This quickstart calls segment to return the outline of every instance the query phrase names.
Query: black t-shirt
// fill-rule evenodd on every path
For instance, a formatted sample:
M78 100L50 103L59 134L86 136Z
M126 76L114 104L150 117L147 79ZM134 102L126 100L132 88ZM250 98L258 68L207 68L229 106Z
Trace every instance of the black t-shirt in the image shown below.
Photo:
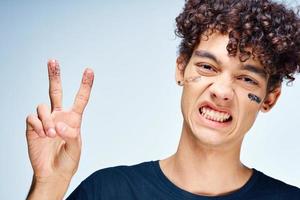
M182 189L173 184L163 173L159 165L159 161L150 161L131 166L120 166L108 168L97 171L91 175L80 184L66 200L79 200L300 200L300 189L294 186L289 185L283 182L270 177L255 169L253 169L253 173L251 177L245 185L239 189L227 195L211 197L193 194Z

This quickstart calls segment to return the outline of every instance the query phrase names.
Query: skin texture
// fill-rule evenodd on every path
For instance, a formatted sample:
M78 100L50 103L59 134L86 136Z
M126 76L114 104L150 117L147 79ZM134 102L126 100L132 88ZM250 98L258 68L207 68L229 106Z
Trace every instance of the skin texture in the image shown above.
M259 111L267 112L275 104L280 92L280 88L274 89L271 93L267 93L267 85L268 77L264 77L248 69L241 68L242 64L248 64L252 66L262 67L258 61L250 59L243 63L236 57L229 56L226 47L229 36L215 33L206 40L202 40L195 50L210 53L215 59L198 53L193 55L187 64L179 56L177 60L176 75L176 81L182 85L183 89L181 106L184 119L179 147L176 153L170 157L160 161L161 169L174 184L192 193L213 196L229 193L243 186L252 174L252 170L243 165L239 158L243 137L253 124ZM94 75L92 69L86 69L72 107L66 110L62 108L62 90L59 65L57 61L53 60L48 62L50 107L41 103L37 108L37 114L28 115L26 122L27 126L26 135L30 160L34 171L33 180L28 199L62 199L67 189L71 179L77 169L80 157L81 147L81 125L83 112L88 102L93 83ZM221 126L200 119L199 108L204 102L209 104L217 109L225 110L231 114L232 120L229 125ZM258 104L250 101L247 96L250 92L262 98L262 102Z
M223 35L216 31L206 39L201 39L200 44L196 47L192 56L188 63L184 63L180 57L177 59L176 76L176 81L184 82L181 103L182 114L184 118L181 137L178 149L176 153L170 157L160 161L160 165L164 173L173 183L182 188L193 193L211 196L225 194L229 193L243 186L251 176L252 170L243 165L240 160L240 151L243 139L248 130L252 127L259 111L265 112L271 109L276 102L280 94L280 88L276 88L271 92L267 94L267 89L268 77L264 77L252 70L245 70L243 66L248 64L263 69L261 63L257 60L249 59L245 62L241 62L238 56L229 56L225 46L228 44L228 35ZM226 125L221 125L202 118L198 109L204 104L208 104L218 110L227 112L231 114L232 120ZM249 101L248 94L251 93L263 98L260 104ZM208 52L217 59L213 59L209 56L200 56L195 54L195 51ZM195 82L185 82L191 77L200 76L201 78Z
M297 13L297 9L293 10L289 9L283 4L278 3L278 1L264 0L242 0L238 1L234 0L186 0L183 10L176 19L176 35L182 39L179 46L179 54L188 61L199 42L199 36L209 29L214 29L224 33L228 33L230 38L227 48L228 52L232 55L237 56L242 60L246 60L253 56L257 57L261 62L270 75L268 89L271 90L278 86L284 79L291 81L295 80L294 74L300 72L299 63L300 65L300 19ZM247 48L252 47L251 51Z
M177 152L169 158L160 161L161 168L167 177L178 186L193 193L211 196L230 193L243 186L252 174L252 170L243 165L240 161L240 150L244 136L252 126L259 112L267 112L274 106L281 90L278 86L284 78L293 81L295 72L299 72L300 52L299 16L279 4L267 0L255 1L250 0L238 1L216 0L187 0L183 11L176 19L176 33L182 40L179 47L180 55L177 60L176 75L176 82L183 87L181 107L183 116L182 134ZM81 135L80 131L83 111L89 99L94 76L92 70L87 69L84 73L80 88L73 105L69 110L62 109L62 89L60 77L60 69L57 61L51 60L48 64L51 108L43 103L37 107L37 113L28 116L26 122L26 135L30 160L34 171L33 182L27 199L62 199L72 177L77 169L80 157L81 147ZM212 107L231 113L232 121L226 125L221 125L202 118L199 112L199 108L203 103L208 104ZM263 77L248 69L243 71L241 66L248 64L254 66L260 71L264 65L271 77ZM217 33L209 36L207 41L198 38L209 29L214 30L230 35L224 35ZM258 98L249 98L248 94L259 97L262 102L254 101ZM262 63L252 59L251 55L255 55ZM196 81L189 81L191 77L198 77ZM217 59L212 59L207 52ZM240 60L247 60L243 64ZM196 54L195 49L201 52Z
M28 145L28 150L29 156L34 173L32 185L27 199L62 199L66 191L72 177L77 170L81 151L81 131L80 133L83 112L88 102L94 78L94 72L90 69L86 69L83 75L79 90L75 98L73 106L67 110L62 108L62 89L59 63L55 60L50 60L48 63L49 87L49 94L51 107L44 104L37 105L37 114L32 114L27 117L26 122L26 137Z

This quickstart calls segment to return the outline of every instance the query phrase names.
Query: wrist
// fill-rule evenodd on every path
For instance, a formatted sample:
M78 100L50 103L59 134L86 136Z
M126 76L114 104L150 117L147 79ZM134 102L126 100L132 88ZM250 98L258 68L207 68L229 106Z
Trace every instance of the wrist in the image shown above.
M42 200L62 200L68 188L71 179L67 179L60 177L43 178L39 178L34 176L33 178L31 187L28 195L27 200L33 200L37 199Z

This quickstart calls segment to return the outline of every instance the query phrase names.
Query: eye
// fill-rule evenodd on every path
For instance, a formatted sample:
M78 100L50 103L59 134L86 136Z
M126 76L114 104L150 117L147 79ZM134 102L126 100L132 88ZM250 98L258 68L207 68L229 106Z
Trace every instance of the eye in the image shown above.
M196 66L197 66L197 70L202 72L209 73L216 72L216 69L212 66L208 64L202 63L197 63Z
M240 80L248 84L253 85L258 85L258 82L252 78L248 77L238 77L238 80Z

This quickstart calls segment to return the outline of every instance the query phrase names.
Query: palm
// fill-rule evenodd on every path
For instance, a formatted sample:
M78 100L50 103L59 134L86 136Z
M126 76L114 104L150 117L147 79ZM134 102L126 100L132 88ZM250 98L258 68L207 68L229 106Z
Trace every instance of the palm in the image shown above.
M48 177L54 170L65 171L73 172L77 168L77 164L79 160L79 155L69 155L66 151L65 141L59 137L51 138L46 137L42 138L34 131L29 131L27 135L30 158L32 164L34 169L37 176L42 177ZM76 114L69 111L54 111L51 116L55 122L59 122L58 121L66 123L69 126L77 130L78 138L78 144L81 144L80 132L81 118Z
M32 125L28 124L26 133L28 146L29 157L36 177L43 178L47 178L53 176L62 176L62 178L68 179L72 177L76 170L79 162L81 149L81 138L80 131L82 119L82 113L85 106L86 106L92 84L93 76L84 75L80 89L76 97L73 107L68 110L63 110L61 107L61 102L62 96L56 94L60 94L61 88L59 73L53 73L54 75L58 75L55 80L50 78L50 87L51 113L49 113L49 117L55 125L57 122L67 124L68 130L64 135L58 135L54 137L41 137L39 133L35 130ZM49 68L49 76L51 76L51 68ZM51 95L51 91L55 91L55 95ZM58 66L53 69L59 70ZM89 81L85 78L90 78L90 81Z

